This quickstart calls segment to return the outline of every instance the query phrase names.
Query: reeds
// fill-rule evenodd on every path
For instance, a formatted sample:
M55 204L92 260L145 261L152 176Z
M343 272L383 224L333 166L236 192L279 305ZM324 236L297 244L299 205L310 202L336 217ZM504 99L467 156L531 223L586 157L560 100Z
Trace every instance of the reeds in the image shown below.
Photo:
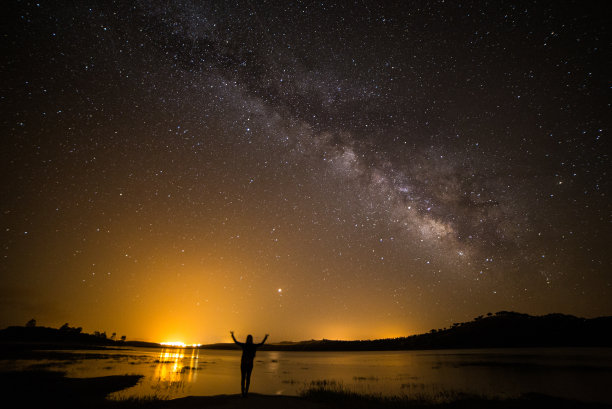
M430 392L420 391L408 394L387 396L380 393L360 393L345 387L341 382L333 380L318 380L312 382L301 391L300 396L304 399L331 404L333 407L346 408L428 408L450 404L460 404L456 407L463 407L460 402L491 402L491 398L483 396L473 395L442 389Z

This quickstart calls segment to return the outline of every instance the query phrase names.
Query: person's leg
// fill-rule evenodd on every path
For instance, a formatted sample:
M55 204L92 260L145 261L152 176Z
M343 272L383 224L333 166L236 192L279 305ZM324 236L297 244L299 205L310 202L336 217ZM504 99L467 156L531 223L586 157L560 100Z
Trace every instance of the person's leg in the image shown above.
M244 396L245 396L245 385L246 377L247 373L246 368L242 367L241 368L241 395Z
M246 374L245 394L245 397L248 393L248 392L250 384L251 373L253 368L251 367L247 369Z

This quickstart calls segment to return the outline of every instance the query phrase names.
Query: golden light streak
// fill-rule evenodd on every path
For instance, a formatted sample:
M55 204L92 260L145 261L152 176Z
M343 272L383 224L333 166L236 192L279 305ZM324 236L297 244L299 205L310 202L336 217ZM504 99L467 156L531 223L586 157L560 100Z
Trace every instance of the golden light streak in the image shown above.
M191 347L196 348L202 345L200 344L186 344L182 342L160 342L161 345L169 347L173 347L182 348Z

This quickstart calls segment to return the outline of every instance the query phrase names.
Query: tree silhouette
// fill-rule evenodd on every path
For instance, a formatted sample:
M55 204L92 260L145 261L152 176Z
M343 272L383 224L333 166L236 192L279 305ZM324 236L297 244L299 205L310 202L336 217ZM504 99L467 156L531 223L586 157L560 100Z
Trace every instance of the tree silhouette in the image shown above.
M26 327L30 328L35 327L36 327L36 320L33 318L26 323Z

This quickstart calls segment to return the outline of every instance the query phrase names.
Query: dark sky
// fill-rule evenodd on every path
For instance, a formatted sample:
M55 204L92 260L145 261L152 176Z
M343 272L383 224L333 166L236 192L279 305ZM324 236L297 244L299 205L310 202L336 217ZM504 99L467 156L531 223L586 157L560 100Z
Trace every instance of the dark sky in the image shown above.
M22 324L34 316L41 325L59 326L64 323L156 341L214 342L228 339L230 328L238 335L272 333L272 341L318 338L376 338L420 333L501 309L536 314L559 312L589 317L612 314L610 163L611 88L610 15L591 2L431 2L388 2L152 1L84 1L8 1L3 27L2 90L0 326Z

